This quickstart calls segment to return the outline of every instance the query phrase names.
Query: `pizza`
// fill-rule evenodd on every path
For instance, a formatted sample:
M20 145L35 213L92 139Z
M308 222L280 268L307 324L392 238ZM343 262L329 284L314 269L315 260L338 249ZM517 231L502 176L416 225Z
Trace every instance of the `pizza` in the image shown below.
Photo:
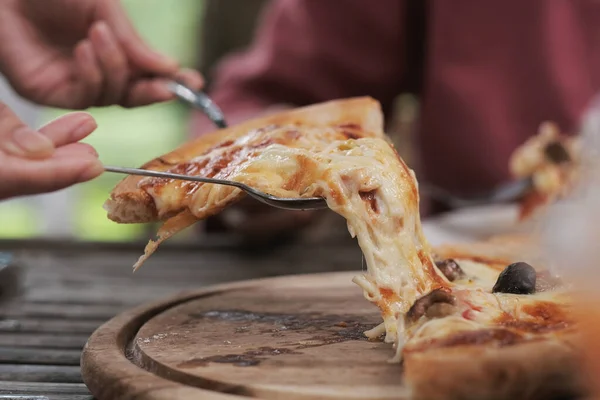
M383 131L383 120L379 104L371 98L356 98L319 104L256 120L200 138L146 164L143 168L236 180L273 195L289 197L324 197L331 210L346 218L350 235L356 238L366 260L367 269L352 280L363 292L365 298L379 309L383 322L364 333L371 339L390 343L394 350L389 361L402 364L405 382L415 399L475 399L550 398L556 394L572 394L581 387L577 380L576 325L571 317L568 286L544 267L545 261L535 253L531 238L515 238L464 247L454 246L432 248L423 233L419 211L419 194L416 176L400 157ZM244 196L242 191L230 187L157 178L128 177L114 188L105 205L110 219L122 223L165 221L156 240L150 242L135 268L139 267L161 241L199 220L215 214Z
M270 194L286 197L311 196L317 185L310 186L311 180L317 178L308 172L315 170L316 162L312 160L314 153L337 144L352 143L356 139L369 137L387 140L383 132L383 119L379 103L370 98L357 98L343 101L334 101L284 112L244 123L203 136L145 164L140 168L240 181ZM154 240L149 242L143 255L133 268L138 268L156 249L159 244L173 235L198 221L214 215L243 198L245 194L239 189L226 186L206 185L183 181L128 176L114 188L104 206L108 213L108 218L119 223L163 222Z
M530 138L514 151L509 161L509 166L512 176L517 179L532 179L532 189L519 201L519 219L524 220L532 217L545 209L549 205L563 198L573 190L579 176L579 169L581 154L580 136L570 136L562 133L556 124L549 122L541 124L537 135Z

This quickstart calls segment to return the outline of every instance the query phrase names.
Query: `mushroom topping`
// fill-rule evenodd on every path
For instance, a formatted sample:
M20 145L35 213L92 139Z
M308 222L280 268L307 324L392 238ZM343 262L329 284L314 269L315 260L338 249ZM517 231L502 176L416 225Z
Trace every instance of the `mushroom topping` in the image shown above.
M436 261L436 265L439 270L445 275L448 280L452 282L465 276L465 274L457 262L453 259L447 259L442 261Z
M536 271L532 266L524 262L518 262L510 265L501 272L492 290L493 293L501 292L499 293L524 294L531 294L535 292L536 282Z
M457 306L447 303L437 303L430 306L427 310L425 314L428 318L442 318L454 314L457 310Z
M436 304L443 303L450 305L454 305L456 302L455 296L443 289L435 289L426 295L416 300L412 307L408 310L407 316L409 320L413 321L417 320L428 312L429 308ZM443 311L441 310L436 310L434 314L439 313L436 311Z

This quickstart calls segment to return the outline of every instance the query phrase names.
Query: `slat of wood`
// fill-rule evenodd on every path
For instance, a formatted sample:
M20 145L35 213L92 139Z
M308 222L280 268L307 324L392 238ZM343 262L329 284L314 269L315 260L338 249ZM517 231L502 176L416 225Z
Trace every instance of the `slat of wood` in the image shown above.
M41 253L51 252L58 254L76 255L96 252L117 254L121 253L130 254L142 251L148 241L142 240L134 242L75 242L67 240L43 239L11 240L2 239L0 243L0 250L7 251L25 251L30 254L35 251ZM178 254L187 252L208 251L213 251L217 250L225 252L238 251L240 247L240 242L230 235L220 235L213 234L200 238L193 237L184 241L173 239L161 245L161 252L166 253L174 253ZM334 246L352 243L342 219L336 217L333 224L339 225L334 232L314 238L308 237L297 240L297 245L326 246Z
M88 320L105 320L112 317L124 309L124 306L113 306L100 304L90 305L38 304L31 304L18 302L9 306L6 310L0 310L0 317L8 317L21 316L26 317L49 318L57 319L58 318Z
M49 251L59 253L74 254L90 252L118 253L122 252L129 253L142 250L148 241L142 240L131 242L76 242L68 240L43 239L13 240L4 239L0 241L0 250L15 251L23 250L29 253L34 251L43 252ZM238 247L238 243L231 236L225 235L212 235L209 237L205 237L200 240L194 238L184 242L177 240L172 240L165 243L160 247L165 252L175 252L196 251L199 249L208 249L212 250L217 249L230 250Z
M40 320L36 319L20 318L22 319L8 319L0 320L0 332L45 333L55 333L80 334L89 335L102 323L99 321L71 320L62 319L44 319Z
M362 265L362 259L360 253L356 253L351 257L346 256L333 259L326 256L316 256L304 259L268 260L248 261L250 260L228 261L226 266L220 267L204 263L197 263L189 267L175 267L172 260L169 266L149 263L134 275L124 271L114 271L110 273L103 266L98 266L97 271L87 270L75 270L67 265L62 267L54 267L48 270L42 269L30 272L30 280L47 279L46 283L53 283L72 288L91 287L98 285L113 284L134 286L146 283L160 283L185 284L190 282L201 282L208 281L207 283L246 279L276 273L300 273L338 271L360 269Z
M134 290L129 290L123 287L123 294L119 294L119 298L123 303L123 308L130 308L136 305L155 299L170 296L187 289L195 288L195 286L190 285L181 287L171 286L156 287ZM77 293L72 291L66 292L59 288L44 288L46 289L37 291L35 295L27 297L26 301L40 302L47 301L52 301L65 302L76 301L81 298ZM93 299L96 303L102 303L106 298L115 297L110 288L102 287L93 289L97 292L88 296Z
M53 394L74 395L86 395L90 393L84 383L51 383L47 382L41 383L13 381L0 381L0 392L27 392L33 395L40 394L44 394L49 395Z
M31 285L41 289L31 290L27 295L27 300L47 303L53 302L85 303L89 302L111 306L120 301L125 309L132 305L172 294L184 290L201 287L205 285L236 280L248 279L265 276L272 276L290 273L301 273L316 272L312 266L299 265L282 268L281 264L270 262L264 264L258 268L254 266L246 266L243 272L236 275L225 271L210 272L204 271L197 271L195 276L187 277L181 280L173 280L165 278L148 277L141 273L137 274L135 279L119 277L95 279L90 283L90 273L79 276L65 273L61 274L52 274L52 281L45 281L41 278L30 279ZM358 269L360 257L352 263L341 264L335 270ZM56 281L56 275L71 275L69 286L75 286L75 288L65 287L64 282ZM104 304L109 300L112 304Z
M159 251L150 258L145 266L166 266L168 271L175 271L180 269L191 270L206 267L217 269L221 269L225 267L234 267L240 264L261 262L276 260L280 263L292 260L296 261L303 260L308 263L327 265L323 261L355 259L355 255L360 255L360 249L356 245L335 247L325 246L311 246L310 248L297 246L279 249L265 256L259 256L240 251L226 252L207 251L177 254L175 258L174 254L163 254ZM58 268L65 266L71 267L76 271L87 271L102 268L103 274L115 271L121 274L133 275L131 267L142 251L124 255L118 255L103 253L92 253L74 257L62 257L56 254L51 257L24 257L24 263L45 269L49 267Z
M0 400L94 400L93 395L72 395L56 394L45 396L47 395L35 395L33 396L25 394L2 393L0 390Z
M185 260L155 260L151 259L135 274L131 272L129 264L126 268L119 267L115 269L115 261L105 260L98 262L81 260L81 263L86 263L86 269L76 267L72 261L64 261L59 264L43 268L36 266L29 269L28 274L34 276L45 276L63 281L66 287L69 283L78 284L83 283L89 285L113 279L117 277L124 280L128 280L133 283L141 279L161 277L176 281L189 278L197 278L205 275L214 276L226 276L232 274L243 274L257 275L262 268L268 263L277 265L280 270L287 270L286 265L289 261L277 258L261 260L257 260L222 258L217 262L189 260L186 264ZM315 263L315 259L298 259L294 266L304 265L325 269L328 264L322 263ZM350 257L338 258L345 262L352 261ZM69 275L59 274L68 271ZM360 257L356 260L360 262Z
M139 295L145 293L150 296L153 289L171 288L175 289L188 288L198 288L203 286L220 282L227 282L231 280L239 280L263 276L266 274L244 276L231 274L222 277L216 276L198 276L176 281L167 279L157 278L150 279L145 277L137 280L128 282L117 277L112 281L97 282L92 285L66 285L62 282L52 280L48 280L38 277L29 280L26 292L21 295L26 299L34 299L39 296L38 292L42 292L51 290L58 294L59 289L63 291L63 297L67 298L70 292L80 296L70 299L75 300L80 304L85 303L89 293L90 300L100 300L105 299L109 296L112 296L112 303L123 303L128 297L129 293ZM31 288L36 288L36 290L31 290ZM106 304L105 307L112 304Z
M187 286L203 284L205 280L216 281L225 281L232 276L242 276L241 274L224 274L220 275L207 273L191 275L181 279L171 279L159 277L148 277L141 275L130 279L123 276L115 276L110 278L104 277L93 282L89 282L90 277L95 276L91 273L81 275L73 274L68 282L64 280L60 280L53 276L34 275L28 278L25 288L25 296L35 295L35 291L48 287L62 288L66 290L88 290L92 291L97 287L108 288L113 287L123 289L129 289L133 290L140 289L150 286L162 287L167 286ZM257 273L243 275L245 276L259 276ZM59 273L66 274L71 272L66 270Z
M55 269L51 274L46 271L38 273L31 273L27 281L27 293L33 293L32 289L42 288L46 286L55 286L73 289L93 288L98 286L107 287L113 286L127 288L132 288L150 285L161 286L188 286L194 283L197 285L248 279L263 276L269 271L273 270L288 271L301 271L307 269L299 265L295 267L282 268L280 264L272 266L268 265L255 266L250 264L241 264L237 269L224 269L219 271L208 269L201 271L192 271L182 276L176 276L167 274L154 276L149 273L140 273L133 277L122 274L117 274L110 276L97 277L95 272L74 272L70 269ZM68 274L69 278L58 278ZM154 268L165 268L160 265Z
M182 271L192 271L203 267L218 270L225 268L235 269L237 265L251 263L260 263L275 260L281 263L288 261L292 258L296 260L301 260L307 263L319 261L316 265L327 266L323 261L337 260L348 260L361 253L359 249L339 248L336 255L335 249L310 248L301 250L284 251L279 254L272 254L265 257L249 256L243 253L199 253L191 255L181 255L165 257L157 253L150 258L144 266L144 270L149 270L157 266L163 266L165 271L157 270L153 273L161 273ZM89 255L82 257L68 259L61 257L34 258L28 257L23 259L23 265L46 271L56 268L69 267L75 272L87 272L101 268L103 276L109 276L115 273L131 276L138 275L132 272L131 267L142 252L127 257L116 257L106 254ZM322 256L328 256L325 260Z
M64 300L62 300L55 298L44 300L36 300L28 296L23 298L23 303L38 310L41 306L48 306L69 307L73 308L78 307L84 308L89 307L91 308L100 305L106 309L112 308L121 309L127 305L120 297L120 296L113 293L111 297L102 302L93 301L93 300L86 297L75 297Z
M7 347L0 347L0 364L25 364L48 365L57 365L78 366L80 363L81 350L55 349L31 348Z
M0 364L0 380L7 381L38 382L74 383L83 383L79 367L71 366L51 366L29 365L7 364Z
M4 346L9 347L13 346L18 347L31 347L57 349L82 349L88 339L88 335L66 335L46 334L4 333L0 333L0 346Z

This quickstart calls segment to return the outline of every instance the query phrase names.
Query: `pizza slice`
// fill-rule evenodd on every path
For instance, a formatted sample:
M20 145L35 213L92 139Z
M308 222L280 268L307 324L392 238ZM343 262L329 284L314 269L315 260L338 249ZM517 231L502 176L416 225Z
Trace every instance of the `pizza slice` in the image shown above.
M365 333L370 338L392 343L396 353L389 361L403 364L405 381L416 399L535 398L553 391L571 393L577 385L574 365L577 353L573 344L574 324L570 317L568 292L552 274L532 265L543 265L543 259L536 259L533 252L516 251L520 258L508 256L517 244L495 243L465 248L453 247L433 250L424 236L420 220L418 183L413 172L398 155L383 131L380 107L373 99L361 98L325 103L250 122L197 140L147 164L146 168L216 177L241 181L271 194L285 196L323 196L331 210L346 218L350 235L356 238L366 260L367 270L352 280L363 290L365 298L379 308L382 323ZM137 267L155 250L157 244L185 226L218 212L243 196L239 190L215 185L150 178L129 177L116 187L106 205L111 219L121 222L165 221L157 242L151 241Z
M370 98L354 98L309 106L253 120L203 136L145 164L140 168L241 181L273 195L311 197L308 186L311 176L309 172L314 165L310 158L314 152L334 142L369 137L385 138L383 131L383 119L379 103ZM156 249L163 241L200 220L214 215L243 198L246 194L238 189L226 186L200 184L195 182L129 176L119 183L112 191L104 206L110 220L120 223L164 222L154 239L146 245L145 253L133 268L138 268ZM307 156L281 154L277 150L294 148L305 149Z
M519 201L519 219L524 220L534 216L540 211L544 210L546 206L562 198L571 192L579 175L580 151L580 138L576 136L571 136L561 133L557 125L553 123L547 122L541 125L537 135L530 138L513 152L509 164L511 174L518 179L532 178L533 188Z

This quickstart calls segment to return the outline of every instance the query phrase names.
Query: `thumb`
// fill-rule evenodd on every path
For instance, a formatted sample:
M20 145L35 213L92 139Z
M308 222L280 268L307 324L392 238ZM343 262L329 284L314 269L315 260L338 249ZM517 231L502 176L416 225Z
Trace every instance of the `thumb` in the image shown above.
M12 110L0 101L0 151L13 156L24 158L40 159L50 157L54 151L54 144L48 137L26 126Z
M170 57L151 49L142 39L134 28L119 0L105 0L101 5L100 17L104 19L115 35L117 39L123 47L129 60L135 67L140 68L143 72L163 76L168 76L176 73L179 68L178 62Z

